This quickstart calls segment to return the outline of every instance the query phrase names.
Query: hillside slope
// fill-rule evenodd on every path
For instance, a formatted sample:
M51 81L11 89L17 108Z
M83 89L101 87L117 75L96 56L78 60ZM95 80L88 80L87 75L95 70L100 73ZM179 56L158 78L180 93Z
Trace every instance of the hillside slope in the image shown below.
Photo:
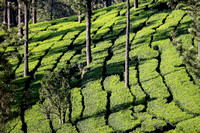
M69 110L67 112L67 123L62 125L58 125L58 118L51 114L51 119L47 119L47 117L40 109L39 97L40 81L48 72L61 68L66 64L85 64L86 60L85 45L85 22L78 24L76 16L30 25L30 28L29 61L30 77L23 78L23 60L18 60L14 57L10 59L16 72L17 79L15 82L21 87L17 90L18 96L18 100L16 106L21 106L21 111L20 116L8 122L6 126L6 131L15 133L24 131L31 132L82 132L86 133L103 132L183 132L200 132L200 87L196 85L179 55L172 43L171 31L178 31L178 38L182 40L184 48L193 47L197 48L197 44L194 39L187 31L192 19L183 10L171 10L166 8L164 3L149 3L141 3L137 10L131 9L130 58L130 88L124 88L124 73L125 45L126 37L125 33L126 25L126 7L124 3L95 11L92 17L92 61L88 70L81 81L81 86L74 87L71 91L71 102ZM23 55L23 45L16 49ZM6 52L15 50L13 47L7 47ZM29 97L25 96L23 91L28 91ZM22 105L30 105L25 107Z

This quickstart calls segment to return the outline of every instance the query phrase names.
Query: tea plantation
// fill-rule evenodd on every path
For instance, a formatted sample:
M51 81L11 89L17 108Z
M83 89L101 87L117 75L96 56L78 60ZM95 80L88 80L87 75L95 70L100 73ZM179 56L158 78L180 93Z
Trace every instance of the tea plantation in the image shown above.
M17 95L17 100L14 106L22 108L19 115L6 123L6 132L15 133L20 133L26 131L32 133L61 132L77 133L75 132L86 133L134 132L166 132L170 133L181 132L200 132L200 89L199 82L192 73L189 72L187 68L172 42L171 31L177 32L177 39L181 39L182 43L185 48L194 47L197 51L197 43L195 38L189 34L188 29L193 19L183 10L173 10L168 8L165 4L158 2L154 3L150 0L144 1L140 0L139 9L133 10L133 2L130 11L131 24L130 35L130 87L125 89L124 84L125 45L126 39L126 3L120 4L94 11L92 17L91 35L92 39L92 62L89 66L85 67L86 72L82 79L75 81L75 87L71 89L70 100L70 105L66 115L66 123L62 124L58 124L58 118L54 115L47 117L41 108L41 103L39 93L42 78L50 71L54 71L65 66L67 64L79 65L80 64L86 65L85 38L86 35L85 20L80 25L77 21L77 16L73 16L56 20L30 24L29 65L30 76L23 78L23 74L24 68L23 59L19 60L15 57L10 57L10 62L13 66L17 78L14 82L20 86L16 91ZM23 56L23 45L17 47L7 47L6 52L17 50ZM24 91L31 95L24 97ZM25 108L21 107L25 104L30 106Z

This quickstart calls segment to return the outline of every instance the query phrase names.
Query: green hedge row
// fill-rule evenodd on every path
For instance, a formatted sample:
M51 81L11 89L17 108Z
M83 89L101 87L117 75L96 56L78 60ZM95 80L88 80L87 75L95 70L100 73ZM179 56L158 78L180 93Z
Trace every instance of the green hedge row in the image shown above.
M52 45L53 45L55 44L45 42L41 43L39 46L35 47L31 52L32 54L33 55L29 56L29 71L31 71L35 68L39 61L38 59L42 56L46 55L45 54L45 51L49 49ZM19 67L16 71L16 76L18 77L23 75L24 69L24 65L23 60Z
M156 28L161 25L163 24L163 20L167 17L167 14L168 16L170 12L171 14L171 10L165 10L160 12L159 12L151 16L146 23L148 28L152 28L150 29Z
M169 40L163 40L165 41L161 41L153 43L153 45L156 45L157 44L162 52L161 59L161 71L162 75L164 75L166 82L170 89L173 95L174 99L174 101L178 103L183 109L190 112L190 113L199 114L200 112L200 102L198 96L199 98L199 91L198 86L194 85L194 83L190 81L190 78L187 73L185 68L183 67L178 67L182 64L183 64L181 59L173 46Z
M185 69L181 69L183 70L180 70L168 75L166 75L166 81L170 87L173 95L174 96L174 100L185 110L195 114L200 114L200 98L199 100L200 95L199 90L199 86L195 85L190 79L187 74Z
M82 103L82 96L80 91L82 90L79 88L73 88L71 91L71 98L70 98L72 106L72 110L71 117L73 122L74 122L80 119L80 118L82 111L83 106Z
M151 36L149 35L154 34L155 30L148 28L144 27L143 29L137 32L136 37L135 37L133 42L132 42L131 46L132 46L134 47L132 48L137 47L141 45L148 44L148 46L151 40Z
M109 47L113 46L112 45L111 41L105 41L97 43L95 48L92 48L92 55L94 64L102 64L107 56L108 56L108 51Z
M89 87L83 88L82 92L84 97L84 102L85 108L83 113L83 117L87 117L99 115L104 114L106 112L107 98L107 94L106 92L101 90L102 88L101 84L100 83L101 80L97 80L93 82L91 82L93 83L88 86Z
M174 10L174 12L173 10L167 18L165 22L166 23L162 25L157 29L157 33L154 36L155 40L157 41L161 40L168 39L168 38L171 34L171 31L174 30L174 29L178 24L182 17L184 16L185 12L181 10Z
M133 59L135 58L133 57L137 57L139 60L143 61L144 60L148 60L154 58L158 56L158 52L152 49L146 44L147 45L142 45L134 48L134 49L131 50L129 54L130 54L130 58Z
M62 124L60 128L55 132L60 133L66 132L64 133L78 133L75 126L73 126L69 123L64 123L66 124Z
M110 115L108 121L109 119L109 125L117 132L125 132L132 129L132 130L136 127L140 125L141 121L132 115L133 111L132 113L132 110L126 109L127 110L122 110L118 112L114 113L113 113Z
M135 132L154 132L157 130L155 129L160 129L162 132L163 126L164 128L167 124L166 122L161 119L159 119L153 118L153 115L151 115L146 112L141 112L143 113L134 113L134 116L140 120L141 122L141 127L136 128Z
M109 75L115 74L119 74L123 72L124 72L124 66L125 52L126 36L127 35L121 35L115 42L111 49L113 53L113 54L112 58L108 61L107 60L106 70L106 74ZM136 34L132 33L130 35L130 40L132 40L135 35Z
M72 31L67 33L64 37L63 40L68 40L74 38L76 38L74 37L80 33L80 30L75 30L77 31Z
M186 113L188 112L183 112L176 104L175 102L167 103L166 104L166 100L160 99L155 100L150 102L148 102L148 104L147 113L148 111L151 115L152 114L157 117L157 118L162 119L169 123L173 125L184 120L188 120L186 119L194 117L193 116L193 115Z
M179 26L177 28L176 32L179 38L180 34L181 35L189 34L188 27L189 29L191 22L192 24L192 17L190 15L186 15L181 21ZM186 38L185 38L186 40L188 39ZM190 44L192 44L191 42Z
M198 62L197 57L198 59L198 55L196 52L196 56L195 53L193 57L197 59L192 59L192 62L189 58L188 55L189 54L191 54L190 50L193 50L197 52L198 51L198 39L189 33L189 28L192 22L192 17L188 15L186 15L182 20L180 24L177 29L176 34L177 35L174 41L179 41L181 42L181 46L184 50L180 51L182 52L178 51L185 59L185 60L189 59L191 63L193 64ZM191 75L192 75L194 80L196 84L200 84L200 82L196 74L194 74L194 70L193 69L195 68L188 66L190 65L187 65L187 69ZM180 47L180 43L179 42L178 47Z
M66 65L66 64L71 58L75 53L76 51L71 50L67 52L62 56L62 59L61 57L60 61L55 69L61 68Z
M188 120L178 123L175 130L173 131L178 132L191 132L196 133L200 132L200 117L199 116L191 119L189 119Z
M41 31L46 29L52 25L50 22L46 21L47 22L41 22L34 24L30 24L29 27L31 33L37 33Z
M42 32L38 32L34 37L35 38L32 38L30 42L33 42L42 41L51 36L54 32L52 31L40 31Z
M78 122L77 126L80 132L85 133L110 133L115 131L110 127L107 125L105 125L105 121L106 123L104 116L95 116L97 117L92 117Z
M42 112L40 108L41 108L40 105L37 104L33 106L32 105L31 109L27 110L25 113L25 121L27 125L27 132L42 132L46 133L51 132L51 129L49 123L49 119L47 119L47 116Z
M163 84L162 78L156 70L156 69L158 65L158 60L154 59L150 60L148 60L144 62L144 63L139 66L140 77L139 77L143 88L148 95L149 93L150 98L166 98L170 96L170 95L167 88L164 83Z
M16 133L23 133L22 129L21 131L22 126L22 122L20 118L21 117L16 117L18 118L15 118L7 122L5 126L5 132Z
M84 88L82 89L82 93L84 97L84 102L85 108L83 113L83 117L89 117L98 115L103 114L106 112L107 98L107 94L106 92L102 90L102 86L101 84L103 72L103 63L106 58L108 55L108 48L112 46L112 43L109 41L103 41L105 42L98 43L97 42L96 47L92 48L93 61L90 65L90 71L85 73L83 80L83 84L86 83ZM84 57L80 58L83 59L83 58Z
M129 90L129 89L124 87L124 82L120 82L120 79L118 75L111 75L113 76L109 76L105 79L104 84L104 88L106 91L111 93L110 102L110 110L113 112L117 111L122 110L125 108L130 108L128 107L132 106L134 98L131 94Z

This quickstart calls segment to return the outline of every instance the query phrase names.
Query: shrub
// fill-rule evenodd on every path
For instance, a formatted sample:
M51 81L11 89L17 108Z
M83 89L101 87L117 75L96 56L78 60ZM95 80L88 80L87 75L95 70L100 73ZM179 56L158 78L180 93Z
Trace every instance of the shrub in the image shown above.
M51 129L49 123L50 120L47 117L42 111L41 108L40 110L41 105L37 104L33 106L32 107L32 108L26 111L25 114L25 121L27 125L27 132L51 132Z
M126 132L128 130L133 129L138 126L140 125L141 121L133 116L132 115L132 111L130 110L124 110L114 113L112 113L109 117L109 123L110 125L115 131L120 132Z
M17 89L17 85L16 87L12 82L14 80L15 76L15 75L12 69L11 64L10 65L7 59L6 60L7 56L4 53L0 52L0 104L0 132L3 132L6 121L13 117L12 101L13 103L16 99L15 93L15 89Z
M16 133L23 133L22 129L21 131L22 123L20 117L16 117L18 118L15 118L11 120L7 121L7 122L4 128L5 132Z
M178 130L176 131L189 132L200 132L200 117L194 117L196 118L189 119L185 121L178 123L176 127L175 131Z
M160 129L162 132L162 130L167 124L166 122L160 119L153 118L153 115L151 115L146 112L141 112L143 113L134 113L134 116L138 118L140 121L141 119L141 127L136 128L135 132L154 132L157 130L155 129Z
M105 125L105 120L104 116L95 116L97 117L92 117L78 122L77 125L78 128L80 132L86 133L90 132L95 133L107 133L114 132L114 130L107 125Z
M127 108L131 106L133 102L133 97L130 92L129 89L124 87L124 83L119 81L119 76L115 75L111 76L110 76L105 79L104 83L104 87L106 91L111 93L110 102L110 109L112 112L121 110L122 109Z
M166 100L163 100L159 99L154 101L148 102L148 106L147 110L150 114L154 114L157 118L166 120L168 122L173 125L174 124L178 123L179 122L193 117L193 115L186 113L188 112L184 112L174 103L176 102L166 103Z
M145 108L145 106L143 105L136 105L138 106L134 106L134 112L138 113L139 112L143 111Z

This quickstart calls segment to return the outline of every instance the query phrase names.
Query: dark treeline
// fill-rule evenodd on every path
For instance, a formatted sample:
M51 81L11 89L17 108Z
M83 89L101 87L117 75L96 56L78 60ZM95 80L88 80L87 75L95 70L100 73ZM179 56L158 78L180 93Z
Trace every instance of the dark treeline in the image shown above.
M79 12L72 7L71 0L28 0L29 4L28 3L29 9L29 17L28 19L30 23L34 23L39 22L46 21L54 19L62 18L63 17L67 17L72 15L79 14ZM0 3L0 24L1 26L3 22L8 23L8 18L6 17L10 14L10 18L11 26L17 26L18 24L18 15L19 3L22 3L21 8L21 13L23 14L24 12L22 8L23 8L23 0L1 0ZM110 6L121 2L125 2L125 0L94 0L96 1L92 1L92 9L95 10L101 8ZM21 21L25 20L24 19L23 15L22 17L21 15Z

